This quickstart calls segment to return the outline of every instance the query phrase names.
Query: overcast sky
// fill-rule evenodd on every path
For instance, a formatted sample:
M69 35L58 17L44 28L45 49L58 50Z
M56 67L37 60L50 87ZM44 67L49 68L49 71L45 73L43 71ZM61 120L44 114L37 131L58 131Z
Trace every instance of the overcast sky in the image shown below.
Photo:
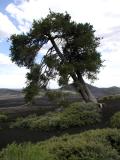
M10 36L10 35L15 33L19 34L20 33L29 31L29 29L32 23L33 19L39 19L46 16L49 11L49 7L52 11L59 12L63 12L67 11L71 16L74 21L83 23L88 22L93 25L97 36L103 37L99 50L101 52L105 67L101 69L101 71L98 76L99 80L95 81L94 85L99 87L103 87L116 86L120 87L120 0L58 0L60 1L54 0L0 0L0 88L21 88L25 87L25 75L27 71L25 68L20 68L11 62L9 56L10 52L9 49L10 45L7 40ZM52 81L51 86L56 88L56 83Z

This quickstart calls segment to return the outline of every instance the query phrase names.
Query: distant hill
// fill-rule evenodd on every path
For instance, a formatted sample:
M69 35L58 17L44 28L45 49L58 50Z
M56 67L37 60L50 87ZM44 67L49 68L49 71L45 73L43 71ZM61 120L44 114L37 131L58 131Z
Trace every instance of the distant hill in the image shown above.
M0 99L6 99L15 98L20 97L18 98L23 97L22 90L20 89L6 89L2 88L1 90L0 88Z
M120 89L119 87L115 87L114 85L114 87L104 88L99 88L89 84L87 84L89 88L94 95L99 98L100 97L111 95L113 95L120 94ZM14 97L18 96L19 97L23 96L22 91L21 89L0 89L0 95L1 99L3 96L4 98L7 97L5 98L10 97ZM68 84L70 85L67 85L59 89L56 90L67 91L72 92L76 92L75 88L74 88L73 84Z
M19 89L6 89L2 88L1 90L0 88L0 96L4 94L12 94L10 95L20 94L21 92L21 90Z
M89 84L87 84L92 93L97 97L108 96L109 95L113 95L120 94L120 88L119 87L115 87L114 85L114 87L104 88L99 88ZM68 85L67 85L61 88L61 90L71 91L75 91L75 89L73 85L74 84L70 84Z

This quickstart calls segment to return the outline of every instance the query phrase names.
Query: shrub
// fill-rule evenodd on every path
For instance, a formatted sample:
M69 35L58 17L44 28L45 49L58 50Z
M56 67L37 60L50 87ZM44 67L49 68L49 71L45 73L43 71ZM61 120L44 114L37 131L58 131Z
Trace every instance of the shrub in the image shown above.
M120 158L120 130L114 129L99 129L97 130L93 130L85 132L80 134L72 135L65 135L61 137L57 138L55 137L49 140L35 144L28 143L22 144L16 145L18 144L12 144L7 146L7 148L3 149L0 154L0 160L119 160Z
M78 126L82 127L83 126L87 126L95 124L100 122L101 118L100 111L97 105L93 103L88 103L86 104L84 103L77 102L72 104L68 107L67 107L61 115L61 117L60 126L66 128L73 126Z
M105 96L100 99L99 98L99 102L106 102L113 101L120 100L120 95L108 95L110 96Z
M87 103L89 104L83 103L74 103L69 106L70 107L65 108L62 112L56 112L50 113L46 115L42 116L30 116L25 118L21 118L17 119L15 123L12 123L11 127L19 127L23 128L25 127L35 129L35 128L43 130L57 129L61 129L66 128L77 126L82 127L92 125L100 122L101 118L99 107L96 104L92 103Z
M114 114L111 118L110 123L111 127L118 128L120 128L120 112L118 112Z
M46 96L48 96L48 98L52 101L58 100L59 98L63 97L63 96L62 92L58 91L48 91L47 93L46 91Z
M50 101L52 101L59 106L64 108L68 106L69 104L70 103L68 99L72 96L72 98L75 94L76 93L72 92L67 91L69 92L62 91L59 91L55 90L57 91L47 91L46 94L47 98L48 97Z
M20 144L18 145L14 143L10 145L9 144L5 150L4 148L0 155L0 160L53 160L53 158L52 154L48 153L48 151L46 150L41 149L41 148L38 144L36 145L30 144L32 143L22 144L22 145Z
M8 118L8 116L4 113L0 113L0 122L5 122Z

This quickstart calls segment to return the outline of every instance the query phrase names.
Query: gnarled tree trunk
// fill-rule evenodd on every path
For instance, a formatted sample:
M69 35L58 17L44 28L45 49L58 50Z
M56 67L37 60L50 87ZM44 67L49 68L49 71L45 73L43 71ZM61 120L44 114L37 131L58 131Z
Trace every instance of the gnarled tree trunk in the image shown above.
M92 102L97 103L97 101L95 97L94 97L89 89L85 83L83 79L81 74L78 72L77 74L73 73L71 73L71 77L73 78L75 88L76 88L81 95L85 102ZM58 55L64 63L65 59L66 60L64 56L62 54L55 42L52 36L51 35L47 35L49 36L49 40L50 40Z
M80 75L79 74L77 82L74 78L74 85L77 90L81 95L85 102L92 102L97 103L97 100L94 96L89 89L82 76Z

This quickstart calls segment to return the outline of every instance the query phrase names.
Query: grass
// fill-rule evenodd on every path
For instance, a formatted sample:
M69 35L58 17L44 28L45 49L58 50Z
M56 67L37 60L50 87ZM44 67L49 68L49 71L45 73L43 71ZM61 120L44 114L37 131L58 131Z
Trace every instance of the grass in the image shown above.
M0 160L119 160L120 158L120 130L116 129L99 129L97 130L93 130L84 132L84 133L73 135L65 135L61 137L57 138L55 137L49 140L40 143L34 144L29 143L19 144L19 145L14 143L8 146L0 152Z
M64 129L66 128L78 126L81 127L93 125L99 123L101 120L101 115L100 110L97 104L91 103L78 103L78 102L72 104L61 112L52 112L42 116L31 115L25 118L19 118L13 123L11 125L12 128L16 127L19 128L23 128L38 129L43 130L60 129Z

